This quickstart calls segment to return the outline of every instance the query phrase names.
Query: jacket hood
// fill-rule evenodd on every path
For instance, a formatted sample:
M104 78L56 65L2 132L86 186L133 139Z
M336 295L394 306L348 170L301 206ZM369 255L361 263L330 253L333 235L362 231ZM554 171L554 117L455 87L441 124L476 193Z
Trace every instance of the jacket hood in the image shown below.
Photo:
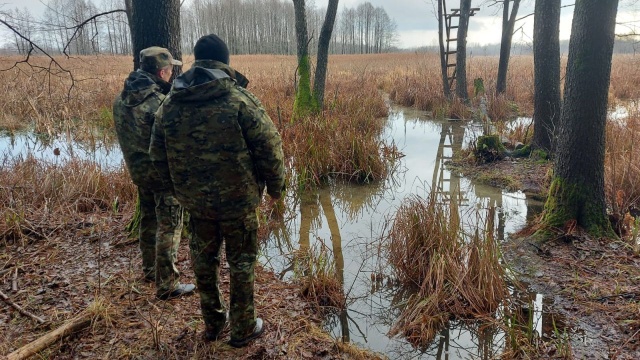
M243 87L247 86L249 82L243 75L225 64L214 60L197 60L191 69L177 77L174 82L171 92L171 96L172 100L181 102L200 101L204 101L223 96L231 91L229 90L236 84Z
M140 105L148 97L158 92L165 94L169 93L170 84L154 75L139 69L131 73L124 83L124 89L121 95L124 105L128 107L134 107Z

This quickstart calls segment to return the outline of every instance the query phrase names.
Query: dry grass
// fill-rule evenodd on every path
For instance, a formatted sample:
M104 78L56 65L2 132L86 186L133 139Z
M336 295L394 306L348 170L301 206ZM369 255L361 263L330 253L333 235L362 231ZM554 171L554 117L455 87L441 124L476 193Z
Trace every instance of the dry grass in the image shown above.
M633 248L638 246L636 237L633 233L638 227L630 213L637 213L640 208L640 164L638 160L640 156L640 147L637 143L640 139L640 112L633 110L635 103L626 105L630 109L628 118L622 121L608 121L607 126L607 133L605 159L605 192L608 205L611 209L614 228L618 234L629 239Z
M4 159L0 167L0 206L4 221L0 226L0 238L6 240L44 239L60 229L71 225L73 219L97 212L109 212L116 213L123 210L122 207L132 204L136 194L135 189L124 169L106 170L92 162L75 160L60 164L41 162L31 156L24 159Z
M308 248L302 248L297 251L295 258L295 281L299 284L301 295L312 303L319 307L342 309L346 306L343 284L339 281L339 277L332 255L328 249L322 246L320 248L314 247Z
M470 235L465 235L460 223L457 206L453 203L444 206L438 203L434 195L427 199L415 198L406 201L396 214L395 219L388 233L386 248L388 259L401 283L418 288L417 294L411 297L391 333L402 334L413 344L425 345L430 343L449 319L453 317L464 319L491 315L508 295L505 271L500 261L500 251L493 236L495 209L489 209L484 225Z

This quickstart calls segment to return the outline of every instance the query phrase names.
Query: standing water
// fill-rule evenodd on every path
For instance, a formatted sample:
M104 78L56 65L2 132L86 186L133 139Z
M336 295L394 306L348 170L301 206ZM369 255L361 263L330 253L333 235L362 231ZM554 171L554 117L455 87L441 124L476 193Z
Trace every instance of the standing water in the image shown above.
M531 206L541 206L530 202L522 192L505 192L490 186L475 184L448 171L444 164L478 134L479 128L466 122L429 119L426 113L410 109L396 108L390 112L385 136L389 142L393 141L404 156L391 176L384 181L367 185L336 184L306 193L299 199L287 198L288 206L295 214L285 225L285 229L274 234L266 245L261 260L284 279L295 278L295 251L300 248L324 249L333 256L338 279L342 283L346 300L346 309L333 312L326 318L325 327L334 337L387 355L391 358L445 358L449 359L490 358L501 353L505 346L504 337L497 329L480 331L477 323L451 322L428 348L416 349L401 337L390 338L387 334L401 313L403 305L411 294L399 287L392 277L381 275L391 273L381 258L381 241L386 226L392 222L395 213L405 199L416 196L426 198L431 191L436 191L441 199L452 199L461 204L460 211L463 216L492 206L497 208L498 239L503 240L505 235L519 230L526 222ZM542 312L535 310L534 323L539 323ZM541 298L533 294L531 301L542 306Z
M336 184L304 194L298 198L288 198L289 208L295 214L285 225L284 230L275 232L263 249L261 261L283 279L293 279L295 270L294 255L298 248L323 248L332 256L346 299L346 309L334 312L325 318L325 328L336 338L385 354L394 359L440 358L445 359L490 358L501 353L505 346L503 334L498 329L480 330L478 323L450 322L430 346L417 350L401 337L390 338L387 334L399 315L405 302L411 294L398 286L392 277L381 275L390 273L388 266L380 260L381 241L385 228L393 219L395 213L405 199L414 196L426 198L430 191L435 191L444 199L453 199L461 204L460 210L463 214L493 206L497 208L498 240L522 227L532 206L541 206L530 202L521 192L504 192L489 186L474 184L468 179L451 174L444 165L454 152L463 148L480 131L470 123L456 121L437 121L429 118L425 113L409 109L397 108L391 111L384 136L389 142L393 142L404 155L398 162L394 171L386 180L364 185ZM29 156L52 163L79 160L95 162L105 170L123 166L122 155L118 146L99 143L89 145L69 139L43 137L30 133L0 137L0 154L5 162ZM534 294L532 298L534 313L533 323L542 326L542 299Z

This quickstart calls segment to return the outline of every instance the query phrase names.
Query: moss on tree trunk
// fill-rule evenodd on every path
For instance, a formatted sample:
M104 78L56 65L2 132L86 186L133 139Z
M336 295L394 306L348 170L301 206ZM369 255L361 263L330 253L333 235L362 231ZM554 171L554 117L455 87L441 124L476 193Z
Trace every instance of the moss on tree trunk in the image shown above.
M308 56L304 56L299 59L298 66L299 81L294 104L294 118L301 117L307 115L315 110L315 102L311 90L311 85L310 64Z
M573 220L590 234L598 237L602 236L615 237L610 222L599 206L595 206L590 195L592 191L578 184L572 184L559 177L555 177L551 183L547 200L545 204L542 225L547 229L553 228L566 230L567 225Z

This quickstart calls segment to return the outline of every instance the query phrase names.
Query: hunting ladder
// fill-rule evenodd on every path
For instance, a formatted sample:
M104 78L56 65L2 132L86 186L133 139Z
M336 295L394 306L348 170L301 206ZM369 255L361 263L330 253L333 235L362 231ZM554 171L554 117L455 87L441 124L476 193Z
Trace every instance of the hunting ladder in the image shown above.
M443 8L443 14L445 18L444 22L446 29L445 33L446 41L444 56L446 65L447 77L449 84L449 88L452 89L456 78L456 64L457 42L457 29L453 38L451 30L459 28L460 9L457 8L451 9L451 14L447 13L446 0L442 0ZM469 17L474 16L476 12L480 10L480 8L471 8L470 10Z

